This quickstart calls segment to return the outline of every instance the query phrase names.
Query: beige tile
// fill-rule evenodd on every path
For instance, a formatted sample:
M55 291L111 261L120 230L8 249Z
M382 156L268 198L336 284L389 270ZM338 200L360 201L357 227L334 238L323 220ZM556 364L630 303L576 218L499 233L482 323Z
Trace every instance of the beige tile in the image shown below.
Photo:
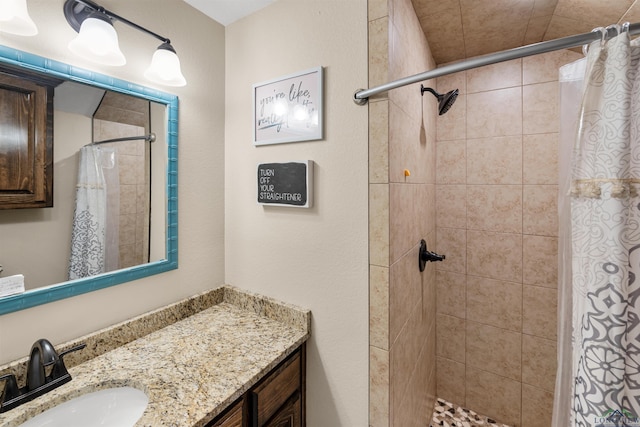
M467 186L463 185L438 185L436 188L436 222L438 226L450 228L465 228L467 222L466 213L467 209L466 200L466 196Z
M553 411L549 409L553 407L553 392L546 391L524 384L522 386L522 427L549 427L552 422L552 417Z
M550 82L527 85L522 87L522 95L523 103L522 107L523 115L523 134L534 134L558 132L559 115L558 98L558 82Z
M471 185L467 187L467 229L502 232L507 233L522 233L522 190L520 185Z
M388 151L389 167L389 181L397 183L427 183L427 167L429 158L428 153L429 147L419 119L408 114L394 102L389 101L389 142ZM410 170L410 175L406 177L405 170Z
M369 380L369 420L371 427L389 427L389 352L375 347L370 347Z
M518 86L522 86L522 59L517 59L468 70L466 74L467 78L467 93L471 93L482 92Z
M437 295L436 270L434 266L431 266L431 268L427 268L426 273L423 273L423 289L422 302L423 322L429 334L426 339L433 339L434 349L433 353L435 358L435 346L436 332L435 328L437 308Z
M468 230L467 237L468 274L512 282L518 283L522 281L522 236L519 234L511 234Z
M425 345L416 361L409 379L406 391L394 405L392 409L392 425L413 426L418 427L427 425L430 420L430 415L433 409L434 397L429 396L429 390L434 388L435 384L431 385L428 381L436 379L431 374L435 367L435 359L431 360L428 354L428 345Z
M507 282L472 276L467 276L467 292L466 297L467 319L480 323L514 331L521 332L522 314L522 285L517 283Z
M417 3L416 13L420 18L423 30L429 43L431 51L437 63L439 64L463 57L465 52L464 48L463 31L459 5L458 2L432 1ZM448 24L448 31L444 32L439 30L439 24L445 19Z
M122 155L118 157L119 181L121 185L134 185L138 183L138 163L139 157L137 156Z
M523 285L523 333L553 340L555 340L557 335L557 290L535 286Z
M527 384L532 385L550 392L554 392L557 364L557 348L556 341L550 340L529 335L523 335L522 340L522 382Z
M120 184L120 215L128 215L130 214L135 215L137 212L137 186L134 184Z
M558 239L554 237L523 235L523 284L535 285L552 288L556 288L558 280Z
M521 384L520 382L467 366L466 371L466 406L481 414L485 415L499 422L514 426L520 425L521 403Z
M466 82L466 71L463 71L439 77L436 79L437 83L437 90L441 93L445 93L449 91L454 89L458 89L460 95L464 95L467 93ZM443 63L439 63L438 62L439 66L448 65ZM436 0L439 2L445 3L440 0Z
M543 41L545 33L547 29L552 18L551 14L543 16L533 17L529 20L526 32L523 41L523 45L526 45L536 43Z
M558 0L536 0L534 6L533 12L532 13L532 17L536 17L552 15L555 10L556 6L557 6Z
M124 214L120 215L119 228L119 245L130 245L135 244L136 230L136 214L135 213L131 214Z
M634 23L640 21L640 4L638 1L634 1L634 2L627 12L624 14L618 22L619 25L625 22L629 22Z
M389 185L385 184L371 184L369 187L369 242L370 264L387 267L390 265L389 258Z
M467 157L467 183L472 184L522 184L522 165L523 159L522 138L521 134L516 136L498 137L475 139L468 139L466 149Z
M370 183L389 183L389 122L388 99L375 102L369 102L369 179Z
M435 245L436 215L436 185L432 184L428 184L424 185L415 185L414 193L416 194L415 199L421 204L416 207L416 221L417 225L416 230L419 230L421 236L433 235L433 245Z
M391 264L395 262L414 246L419 243L419 239L416 235L417 222L421 220L420 207L415 202L415 185L407 184L390 184L389 189L389 204L390 208L389 225L390 240L389 251Z
M619 17L625 13L632 4L634 0L622 0L603 2L600 0L560 0L554 13L560 16L564 16L569 17L586 22L602 21L603 22L616 22Z
M523 59L523 84L527 85L546 82L558 81L558 71L560 67L583 57L584 56L572 50L561 50L527 57Z
M437 125L436 137L438 141L445 141L465 139L467 130L466 126L467 116L466 102L467 98L466 95L459 95L450 109L445 114L437 116L436 127ZM452 86L442 88L442 94L449 92L451 90L456 88ZM437 106L437 100L429 94L425 92L424 97L431 97Z
M436 275L437 289L437 312L443 314L454 316L465 319L466 307L465 293L466 289L466 275L462 274L444 271L437 271Z
M369 87L377 86L385 83L389 81L389 74L388 70L389 64L389 21L387 17L383 17L370 22L369 23ZM387 92L376 97L378 98L388 98Z
M437 149L436 168L437 166L436 179L436 183L441 184L465 184L466 180L466 146L467 144L465 140L453 140L449 141L438 141L436 145Z
M422 290L422 279L420 271L416 267L419 250L419 245L415 245L415 247L404 255L400 260L391 265L389 280L389 339L391 343L395 342L401 330L407 322L411 313L421 304Z
M467 138L482 138L496 136L501 136L518 135L522 134L522 89L519 87L479 93L468 94L466 98L467 104L467 117L466 122Z
M557 197L558 185L525 185L523 188L523 233L528 234L548 236L558 236Z
M489 2L480 2L473 0L461 0L462 21L465 32L474 36L464 38L467 57L498 51L515 47L522 41L534 3L533 0L510 1L506 0L493 0ZM503 25L506 21L510 25Z
M416 363L423 347L424 339L427 333L422 322L422 311L419 305L410 314L407 321L395 342L392 343L390 351L390 403L391 411L398 407L398 402L400 402L405 394L412 375L414 372Z
M436 370L437 374L437 396L450 402L454 402L459 405L465 405L465 365L445 358L438 357Z
M458 229L438 227L436 231L436 246L433 250L447 257L443 262L439 262L436 267L439 270L461 273L466 273L466 268L467 261L466 257L467 251L466 247L467 242L465 229Z
M557 14L553 14L545 35L544 40L550 40L563 37L572 36L572 35L590 32L595 27L587 21L585 21L571 16L561 16ZM602 22L599 18L597 22Z
M522 334L491 326L482 324L467 320L466 325L466 355L465 359L468 367L480 369L515 380L520 381L521 377L521 358Z
M370 329L369 334L370 345L386 350L389 350L389 268L376 266L371 265L370 268L370 293L369 300L370 304L369 315L369 325Z
M368 20L371 21L381 18L388 15L388 0L368 0Z
M558 184L558 139L559 137L557 133L549 133L547 134L523 135L523 164L522 175L524 184Z
M436 316L436 332L437 336L436 341L436 353L438 356L462 363L465 363L465 320L456 317L440 314Z

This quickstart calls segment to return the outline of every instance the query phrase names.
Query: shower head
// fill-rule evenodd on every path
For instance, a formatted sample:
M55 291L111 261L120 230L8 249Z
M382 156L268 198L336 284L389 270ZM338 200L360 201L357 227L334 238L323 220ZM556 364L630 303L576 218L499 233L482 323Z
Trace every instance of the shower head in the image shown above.
M434 95L438 99L439 105L438 104L439 115L445 114L451 107L455 101L459 93L458 89L453 90L443 95L438 93L434 89L422 86L421 84L421 94L424 95L424 91L428 91Z

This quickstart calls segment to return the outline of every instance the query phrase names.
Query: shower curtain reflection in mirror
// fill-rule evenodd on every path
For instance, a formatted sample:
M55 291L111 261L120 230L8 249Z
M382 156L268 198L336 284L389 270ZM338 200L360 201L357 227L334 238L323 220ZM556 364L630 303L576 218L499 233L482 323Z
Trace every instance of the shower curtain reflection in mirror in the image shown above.
M608 41L596 41L589 46L587 58L563 67L560 72L561 127L560 132L560 198L558 362L553 419L553 427L582 426L640 426L640 196L640 77L638 70L640 63L640 46L636 41L630 42L629 34L624 29Z
M71 252L69 266L69 280L92 276L107 271L119 269L119 214L120 196L119 175L116 152L114 148L107 148L90 145L81 148L79 155L78 182L76 188L76 205L74 213L71 243Z

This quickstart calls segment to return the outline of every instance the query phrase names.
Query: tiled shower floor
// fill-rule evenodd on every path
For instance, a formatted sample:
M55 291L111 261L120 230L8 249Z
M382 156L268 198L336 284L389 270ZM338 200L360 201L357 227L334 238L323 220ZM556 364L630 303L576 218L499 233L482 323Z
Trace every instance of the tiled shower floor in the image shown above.
M429 427L510 427L497 422L487 417L479 415L473 411L457 406L442 399L438 398L435 404L433 415Z

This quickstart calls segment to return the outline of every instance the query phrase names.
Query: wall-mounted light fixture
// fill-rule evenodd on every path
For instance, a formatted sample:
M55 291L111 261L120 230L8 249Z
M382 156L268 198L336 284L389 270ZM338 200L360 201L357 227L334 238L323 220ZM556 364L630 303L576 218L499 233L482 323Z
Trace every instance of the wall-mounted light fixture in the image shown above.
M119 47L117 34L113 25L113 21L118 21L158 39L163 42L157 49L153 56L149 67L144 74L146 78L155 83L171 86L186 86L186 81L181 71L179 58L171 45L170 40L124 18L89 0L66 0L63 7L64 14L69 24L79 35L68 44L70 50L86 59L100 64L118 66L124 65L126 60Z
M35 36L38 32L37 28L30 16L27 9L26 0L2 0L0 3L0 32L4 32L24 36Z

